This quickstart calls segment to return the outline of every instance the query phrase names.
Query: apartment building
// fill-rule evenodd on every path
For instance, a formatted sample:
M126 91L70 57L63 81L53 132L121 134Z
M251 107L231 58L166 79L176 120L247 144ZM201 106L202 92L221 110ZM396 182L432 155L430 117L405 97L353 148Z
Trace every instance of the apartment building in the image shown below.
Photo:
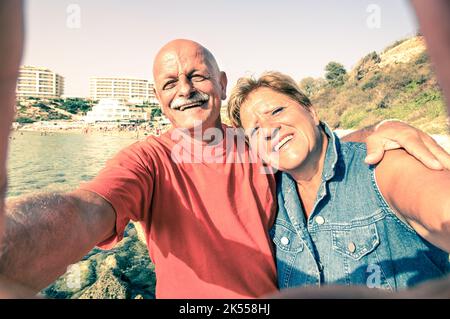
M89 85L90 98L95 100L104 99L116 99L124 102L135 103L142 103L146 102L157 106L158 102L153 92L153 84L147 80L128 78L104 77L91 77Z
M31 97L44 99L59 98L64 94L64 78L60 75L46 68L31 66L21 66L19 70L18 81L17 79L16 95L18 99Z

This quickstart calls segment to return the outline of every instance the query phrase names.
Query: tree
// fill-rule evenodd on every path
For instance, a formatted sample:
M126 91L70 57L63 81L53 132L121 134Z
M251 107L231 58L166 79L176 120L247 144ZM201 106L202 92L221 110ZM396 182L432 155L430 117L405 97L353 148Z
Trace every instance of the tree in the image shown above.
M315 79L311 77L306 77L299 82L299 86L302 91L309 97L310 97L316 93L322 87L323 83L324 80L320 78L321 79Z
M345 83L347 73L343 65L337 62L332 61L327 64L325 68L326 74L325 72L325 77L328 82L332 87L336 87L341 86Z
M79 98L68 98L62 103L61 108L73 114L76 114L81 111L82 112L86 112L90 110L91 106L89 102L83 99Z
M155 117L161 116L162 114L162 112L160 108L159 107L157 108L153 108L151 111L151 118L153 119Z

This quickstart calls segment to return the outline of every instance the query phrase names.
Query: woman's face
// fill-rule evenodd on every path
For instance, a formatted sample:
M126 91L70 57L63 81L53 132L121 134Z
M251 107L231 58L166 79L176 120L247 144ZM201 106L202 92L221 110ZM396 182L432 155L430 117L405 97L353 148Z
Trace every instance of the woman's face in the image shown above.
M284 171L289 171L299 168L311 152L317 147L317 143L320 139L319 120L313 108L307 109L292 99L288 96L268 88L259 88L251 93L241 106L240 113L241 121L252 148L257 150L259 156L269 164L277 169Z

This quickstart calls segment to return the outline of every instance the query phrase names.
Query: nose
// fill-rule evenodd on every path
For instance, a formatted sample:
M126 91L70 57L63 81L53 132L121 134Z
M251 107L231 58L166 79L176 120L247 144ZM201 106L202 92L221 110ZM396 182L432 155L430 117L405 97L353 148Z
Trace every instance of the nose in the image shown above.
M191 81L188 77L184 76L180 76L179 81L179 86L178 95L183 97L187 97L191 96L191 95L194 90L194 88Z
M261 130L263 139L267 141L275 139L281 128L279 124L275 123L265 123Z

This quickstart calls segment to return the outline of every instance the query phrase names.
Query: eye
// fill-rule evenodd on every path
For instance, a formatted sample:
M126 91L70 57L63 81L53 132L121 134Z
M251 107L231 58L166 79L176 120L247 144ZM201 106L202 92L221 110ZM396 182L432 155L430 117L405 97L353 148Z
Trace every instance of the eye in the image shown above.
M163 90L166 90L171 89L175 87L177 82L176 80L171 80L167 82L163 85Z
M284 110L284 107L278 107L274 109L271 114L273 115L277 115L278 114Z
M200 82L206 80L207 78L208 77L198 74L194 74L196 75L192 75L192 78L191 76L192 81L196 82Z

